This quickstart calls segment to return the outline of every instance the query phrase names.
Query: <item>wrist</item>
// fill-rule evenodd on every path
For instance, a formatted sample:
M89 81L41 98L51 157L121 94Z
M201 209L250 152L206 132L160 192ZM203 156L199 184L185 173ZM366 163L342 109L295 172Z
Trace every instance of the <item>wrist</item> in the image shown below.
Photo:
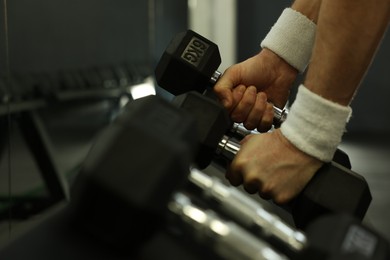
M315 23L304 15L290 8L286 8L281 15L262 42L260 47L269 49L283 59L289 64L295 68L300 72L304 72L309 62L314 43L316 28Z
M315 23L317 23L319 12L319 11L321 4L321 0L301 1L297 0L292 4L291 8L302 14L304 14L307 18L311 20Z
M341 141L342 135L344 134L346 125L350 117L352 110L350 107L341 105L328 100L307 89L304 85L300 85L296 98L285 121L280 128L283 135L296 147L307 154L324 162L332 161L333 155Z
M268 101L273 103L276 107L283 108L287 102L290 90L299 73L297 69L296 69L272 51L264 47L259 54L260 59L266 67L261 69L266 71L270 75L270 80L268 84L269 88L265 91L268 97ZM265 74L264 72L261 73Z
M259 55L263 57L266 62L275 70L282 70L287 72L290 74L294 74L295 76L298 74L298 70L290 64L287 62L276 53L272 51L272 50L265 47L260 51Z

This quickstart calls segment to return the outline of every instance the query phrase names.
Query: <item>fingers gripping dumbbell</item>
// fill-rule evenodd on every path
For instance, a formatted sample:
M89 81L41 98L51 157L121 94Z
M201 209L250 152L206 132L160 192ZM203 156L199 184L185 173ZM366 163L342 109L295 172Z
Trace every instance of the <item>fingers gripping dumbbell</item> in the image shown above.
M157 82L160 86L176 96L183 93L194 90L202 93L207 89L211 87L217 82L222 74L217 70L221 62L219 50L217 45L204 37L191 30L187 31L176 35L172 40L163 54L155 70L155 74ZM279 124L284 121L288 113L287 108L282 109L274 106L274 123Z
M219 50L217 45L211 41L191 30L186 30L188 31L177 34L172 40L166 49L158 63L155 70L155 76L158 84L162 87L176 96L193 90L202 93L213 86L217 82L222 74L217 70L221 62ZM288 112L288 108L280 109L274 105L274 125L278 126L286 119ZM334 158L345 167L351 168L348 156L338 149L335 154ZM238 130L244 130L241 128Z
M324 214L332 212L344 212L355 216L362 220L371 202L371 194L367 183L363 177L337 163L333 162L323 166L315 175L305 188L292 203L291 211L296 226L302 228L314 219ZM231 125L225 109L217 102L196 92L191 92L174 97L172 103L176 106L190 113L196 119L198 135L198 151L195 158L196 164L203 168L210 164L213 159L218 155L231 161L240 148L240 144L226 134L229 130Z
M241 140L248 135L253 134L258 134L260 133L254 130L249 130L244 127L243 124L239 123L233 123L232 127L230 128L228 133L227 134L226 138L230 139L235 138L233 139ZM332 161L341 165L349 169L352 169L352 167L348 154L340 149L337 149L333 157Z
M225 109L223 109L219 103L211 99L196 92L184 93L173 98L172 103L178 107L188 111L196 120L197 124L197 132L199 149L196 155L195 162L200 169L207 167L214 158L216 149L222 144L222 138L225 134L230 141L232 137L242 138L245 136L252 133L252 132L238 126L238 124L232 124ZM336 161L349 169L350 167L349 158L341 151L337 149L336 156L342 158ZM225 148L222 152L233 159L235 154L227 154ZM224 147L228 148L229 144Z
M220 63L220 57L217 45L196 33L190 30L176 36L169 45L158 64L155 71L157 81L162 87L176 95L191 90L196 90L202 92L213 85L219 77L220 73L215 73ZM313 190L313 193L306 191L310 195L303 205L311 205L318 209L312 212L318 212L314 215L325 213L329 208L350 212L362 219L369 206L371 199L371 195L368 186L363 177L351 174L347 175L334 175L330 178L325 175L315 174L326 177L327 181L346 181L350 179L347 183L355 187L358 197L348 197L348 199L342 200L343 205L340 205L341 201L336 195L330 201L329 198L332 197L334 187L330 186L321 192ZM220 133L231 127L221 115L211 110L206 105L202 111L200 107L194 108L193 101L184 96L178 96L173 100L179 107L183 107L202 120L198 120L199 142L201 147L196 160L198 164L201 168L207 166L212 159L212 155L223 137ZM334 158L350 169L349 158L345 154L338 150ZM295 221L299 225L303 225L308 222L307 219L315 216L310 213L301 221ZM318 203L313 203L310 198L314 197L318 197L317 194L322 194L323 201ZM347 188L339 187L337 195L348 195ZM337 169L342 167L334 163L324 166L323 168ZM204 121L205 115L219 115L214 117L214 120ZM334 204L318 208L316 207L328 201L335 202ZM281 121L286 115L286 113L280 112ZM340 173L345 172L342 168L340 170L330 171ZM317 177L313 179L318 179L317 184L322 183L321 178ZM226 149L224 149L220 152L227 155ZM295 216L303 216L301 213ZM301 206L297 206L296 209L301 208ZM340 176L341 180L335 177Z
M328 225L326 220L317 225L311 225L310 233L306 234L288 225L275 215L267 211L258 203L243 193L195 169L189 170L190 160L194 147L192 142L194 125L187 114L153 95L130 103L114 123L104 130L94 144L85 161L72 190L71 215L77 225L92 235L91 239L99 241L98 246L105 245L130 255L159 229L169 224L172 214L178 222L170 223L175 227L186 226L194 237L200 238L203 245L207 244L220 257L228 259L286 259L285 254L290 259L329 259L334 255L342 255L346 251L354 249L352 235L356 233L356 227L374 240L377 246L371 247L369 254L384 257L384 244L381 238L357 222L342 222L337 229L333 229L335 218ZM326 226L327 238L341 245L348 243L348 247L334 247L322 242L320 235Z

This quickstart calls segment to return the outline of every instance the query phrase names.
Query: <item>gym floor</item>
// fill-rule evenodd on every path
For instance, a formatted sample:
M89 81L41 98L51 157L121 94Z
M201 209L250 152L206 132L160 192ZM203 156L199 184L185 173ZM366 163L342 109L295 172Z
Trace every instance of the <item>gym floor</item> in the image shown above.
M390 241L390 222L388 221L390 218L390 174L390 133L347 133L341 146L341 148L349 155L353 170L361 175L365 177L370 187L373 199L364 221L367 225L371 226Z
M352 165L352 169L366 178L372 192L373 200L367 213L364 222L376 230L390 241L390 194L390 178L389 174L390 164L390 133L347 133L340 148L349 154ZM49 132L55 153L56 162L60 172L70 175L72 171L85 157L96 135L103 126L107 124L111 115L107 112L110 105L106 102L101 102L85 108L74 106L70 109L64 110L60 108L49 111L42 111L41 115ZM9 183L13 184L11 188L13 194L24 193L42 184L37 168L21 137L17 128L14 124L12 128L10 158L8 158L8 152L3 152L0 162L0 196L9 193ZM43 212L29 220L16 222L4 221L0 224L0 248L16 237L22 232L43 219L47 215ZM13 178L9 179L9 169Z

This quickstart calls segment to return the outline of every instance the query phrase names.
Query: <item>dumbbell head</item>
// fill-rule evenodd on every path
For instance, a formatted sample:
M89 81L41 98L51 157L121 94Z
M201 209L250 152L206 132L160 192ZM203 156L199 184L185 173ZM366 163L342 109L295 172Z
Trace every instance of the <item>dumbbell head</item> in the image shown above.
M323 166L295 200L291 206L292 214L295 225L300 228L304 228L308 223L322 215L333 212L342 212L350 214L360 219L363 219L372 199L370 191L367 183L363 177L344 167L335 162ZM231 124L224 108L218 103L196 92L191 92L177 96L173 99L173 103L182 109L187 111L196 119L198 136L199 148L195 161L200 169L209 165L212 159L216 158L217 149L223 138L225 138L224 134L230 129ZM227 157L223 149L218 149L223 157L230 159L234 159L234 154L231 149L226 150ZM237 152L239 149L239 144L228 140L226 144L230 143L230 147L237 147Z
M211 79L221 63L221 59L218 47L216 44L189 29L188 31L177 34L172 40L166 49L158 63L155 70L155 75L158 85L173 94L178 95L193 90L203 92L207 87L212 86Z
M172 192L186 180L192 154L191 139L195 140L194 123L184 111L180 111L168 103L153 96L129 102L124 112L119 116L116 121L103 131L91 149L84 163L72 190L71 208L73 209L75 222L106 244L112 246L118 251L134 249L152 234L163 222L163 215Z
M217 102L193 91L177 96L173 99L172 103L183 110L187 111L196 121L197 125L198 151L195 157L195 162L198 168L205 168L210 164L215 155L219 143L224 135L232 125L226 110Z
M360 220L364 218L372 199L371 193L367 182L364 177L354 172L350 169L334 161L330 163L324 164L315 174L314 176L297 197L292 200L285 208L289 210L294 220L295 226L302 229L309 223L321 216L331 213L345 213L353 216ZM240 145L238 141L228 135L224 135L219 147L218 152L222 157L229 160L233 160L235 155L240 149ZM339 161L349 166L349 157L340 150L340 155Z
M320 168L298 196L291 201L285 208L290 211L296 227L301 229L305 228L307 224L324 215L331 213L345 213L353 216L360 220L364 218L372 199L371 193L367 182L364 177L333 161L333 162L325 164ZM240 148L240 144L236 140L232 140L229 136L225 135L218 150L218 154L222 155L224 159L232 160ZM349 160L343 161L349 157L342 155L342 161L348 165Z
M368 184L364 178L347 168L335 162L323 165L316 173L305 188L294 201L292 209L292 214L294 218L295 225L300 228L305 228L308 223L319 217L333 212L349 214L360 220L364 218L372 199L371 193Z
M380 260L389 259L390 253L389 243L379 233L363 224L358 220L347 214L333 214L322 217L311 223L305 230L305 232L309 242L309 246L303 253L300 259L319 259L334 260L349 259L364 260L362 259Z

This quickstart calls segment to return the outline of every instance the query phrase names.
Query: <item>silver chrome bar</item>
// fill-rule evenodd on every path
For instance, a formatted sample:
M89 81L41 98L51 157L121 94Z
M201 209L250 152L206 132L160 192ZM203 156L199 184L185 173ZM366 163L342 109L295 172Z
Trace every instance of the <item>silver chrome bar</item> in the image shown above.
M196 169L192 169L189 176L189 181L196 186L202 191L202 195L208 199L215 201L224 212L242 225L248 228L257 228L263 236L267 236L274 237L283 242L293 251L298 252L307 246L307 239L304 233L292 227L291 227L276 215L269 212L259 203L253 199L247 196L236 188L225 185L218 179L207 175Z
M231 129L230 130L231 133L236 134L241 137L244 137L251 134L259 134L259 132L254 130L250 130L246 129L242 123L233 123L233 125Z
M273 106L274 112L274 123L280 124L284 122L286 120L289 110L287 108L281 109L275 106Z
M213 210L205 210L192 203L189 197L182 193L175 193L173 199L168 205L169 210L179 217L183 222L189 226L194 234L194 236L202 241L209 241L212 243L207 243L218 255L224 259L252 259L269 260L267 259L283 260L288 258L273 249L269 244L261 240L235 223L221 219Z
M232 138L226 135L224 135L218 145L216 152L217 155L220 155L230 161L232 161L235 155L236 155L240 148L240 144L233 140L232 139Z
M220 77L221 77L222 73L218 71L215 71L212 76L210 80L210 83L214 84L212 85L216 84L216 83Z

